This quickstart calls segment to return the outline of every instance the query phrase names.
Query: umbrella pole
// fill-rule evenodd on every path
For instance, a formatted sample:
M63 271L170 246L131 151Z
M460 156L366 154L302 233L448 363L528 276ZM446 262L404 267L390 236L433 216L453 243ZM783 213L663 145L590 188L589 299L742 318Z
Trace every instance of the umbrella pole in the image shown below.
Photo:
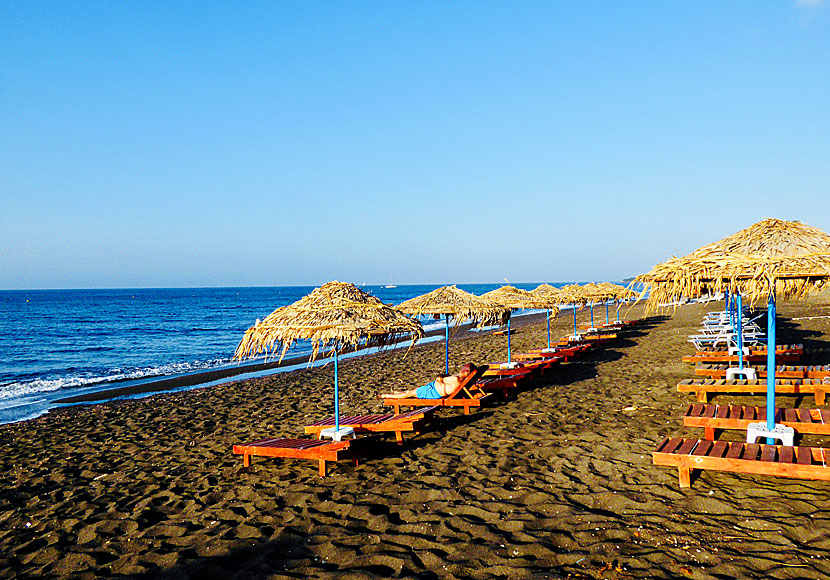
M621 306L622 303L620 302L616 302L616 322L620 322L619 313Z
M776 367L775 356L776 344L775 340L776 328L776 308L774 292L771 292L768 303L767 354L767 406L766 415L767 429L772 430L775 426L775 371ZM774 444L775 440L771 438L767 438L767 444Z
M335 343L334 354L334 379L335 401L335 432L338 433L340 429L339 422L339 397L338 374L338 357L337 346Z
M739 364L739 370L744 368L743 339L742 332L742 298L740 293L736 294L737 306L737 334L738 342Z
M507 331L507 335L508 341L507 340L508 347L508 364L512 363L511 362L511 320L512 317L508 319Z
M547 328L547 335L548 349L552 348L551 347L550 322L550 311L549 308L546 312Z
M594 326L594 304L595 303L591 302L590 307L590 311L591 327L593 330Z
M574 336L577 336L577 330L576 313L576 309L577 307L575 303L573 306L573 316Z
M448 361L449 351L448 347L449 343L449 314L446 314L445 317L446 324L445 341L445 374L449 375L449 368Z
M606 299L606 304L605 302L606 308L606 323L607 325L610 324L609 304L609 303Z

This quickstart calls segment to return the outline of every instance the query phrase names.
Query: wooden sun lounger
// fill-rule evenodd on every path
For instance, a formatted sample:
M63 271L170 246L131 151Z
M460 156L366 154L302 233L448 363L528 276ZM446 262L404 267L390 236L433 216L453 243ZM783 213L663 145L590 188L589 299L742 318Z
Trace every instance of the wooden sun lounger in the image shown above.
M548 357L536 358L516 361L512 364L500 362L490 363L489 368L484 374L485 377L496 376L503 376L526 373L531 373L534 377L543 374L561 363L561 357L555 356Z
M776 345L776 356L794 354L803 355L804 351L803 344L782 345ZM704 347L695 352L696 355L702 355L729 356L728 349L724 347ZM750 355L767 355L767 346L750 346L748 344Z
M678 392L691 392L696 394L697 402L706 403L710 393L746 394L753 393L762 394L766 392L766 380L760 379L749 380L743 379L708 379L697 378L682 380L677 386ZM780 394L801 395L805 394L814 395L816 405L824 405L826 393L830 390L830 380L818 379L776 379L775 384L776 395Z
M730 368L737 368L737 365L732 365L712 363L699 364L695 369L695 375L702 376L715 379L720 378L725 378L727 369ZM804 366L781 365L776 367L775 378L807 378ZM752 365L750 368L754 369L759 378L764 378L767 376L766 367L759 365Z
M430 407L417 408L401 414L376 414L340 417L339 423L341 427L352 427L356 433L395 433L396 440L399 444L403 444L403 432L420 433L422 429L431 419L438 406L428 406ZM319 435L323 429L334 427L335 423L334 417L330 417L305 426L305 433Z
M682 362L699 363L725 363L738 362L740 357L736 354L730 355L726 349L703 348L699 350L693 355L687 355L682 357ZM780 362L798 362L803 354L803 345L781 345L776 348L776 359ZM767 348L750 348L750 354L743 357L745 363L762 363L767 361Z
M349 459L357 466L359 453L365 448L366 444L375 439L367 437L338 441L311 439L268 438L248 443L233 446L233 453L243 455L243 463L245 467L249 467L253 456L289 458L315 460L319 461L319 475L324 478L326 474L326 461L339 461Z
M582 340L576 341L571 341L569 337L564 337L555 343L554 346L565 346L563 347L571 346L594 343L598 344L612 340L617 338L617 334L613 333L611 334L602 333L598 334L582 334Z
M581 355L595 346L590 343L571 346L548 348L532 349L528 352L515 355L516 360L532 360L542 358L548 358L552 356L561 357L562 362L566 362Z
M503 398L508 398L510 394L517 391L526 381L530 379L531 375L530 371L525 371L515 374L500 376L486 376L477 382L476 386L487 392L500 392Z
M423 407L427 406L462 407L465 414L469 414L472 407L480 407L482 403L490 394L486 392L476 385L477 382L490 367L483 365L459 384L455 391L442 398L436 399L400 398L382 398L383 404L393 407L395 414L400 414L400 407Z
M706 404L690 404L683 417L683 425L689 427L699 427L704 429L704 438L712 440L716 439L719 431L729 429L746 431L749 423L766 421L766 406L719 405ZM810 409L776 408L775 422L790 426L799 434L807 434L830 435L830 410L820 409Z
M676 466L678 470L679 484L681 488L691 488L691 475L695 469L704 469L814 480L830 480L830 449L805 447L758 444L678 438L665 438L653 453L653 464L661 466Z
M830 377L830 365L781 365L776 367L775 378L809 378L822 379ZM711 363L698 365L695 369L696 376L705 376L711 378L725 378L726 370L730 365ZM753 365L759 378L767 377L766 366L762 365Z

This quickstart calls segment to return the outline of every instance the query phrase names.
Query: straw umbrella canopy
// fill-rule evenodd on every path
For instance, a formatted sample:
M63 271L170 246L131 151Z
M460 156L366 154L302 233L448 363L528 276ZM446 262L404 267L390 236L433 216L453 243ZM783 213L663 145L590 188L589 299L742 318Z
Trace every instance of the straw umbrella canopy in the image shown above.
M798 222L768 218L719 241L708 244L683 257L676 257L656 266L649 272L634 279L644 285L641 297L648 293L647 309L655 309L659 304L678 300L682 297L695 297L710 291L736 293L748 298L753 304L770 296L800 298L825 286L830 270L830 235L817 228Z
M830 235L819 229L796 221L787 221L768 218L717 242L703 246L685 257L672 259L655 267L652 271L635 279L644 284L644 292L650 292L647 308L682 297L694 297L709 291L722 292L748 298L753 304L766 298L768 303L767 414L767 430L774 429L775 403L775 310L776 296L801 298L824 287L830 277Z
M555 310L558 314L558 307L550 301L539 297L528 291L516 288L510 285L506 285L486 293L482 295L482 297L493 301L505 307L512 309L524 309L529 308L548 309ZM508 363L512 362L511 357L510 330L510 321L508 318L508 327L507 331L508 345Z
M546 283L542 283L530 292L539 299L547 301L549 305L546 309L547 336L548 348L551 347L550 319L551 310L558 314L559 310L559 305L565 302L563 292L558 288Z
M577 329L577 319L576 314L578 309L584 306L588 301L583 289L583 287L578 284L572 284L561 287L560 292L562 293L563 303L568 303L572 305L573 316L574 336L578 336Z
M312 347L310 363L316 359L321 348L329 347L335 362L335 429L339 432L338 352L345 348L356 346L362 342L368 346L381 347L398 342L405 335L410 335L413 344L424 335L423 329L419 323L348 283L333 281L323 285L293 304L279 308L247 330L237 348L234 357L237 361L263 353L267 356L280 350L280 360L297 340L310 340Z
M612 300L617 304L616 313L617 322L619 320L619 312L620 302L634 297L637 295L634 291L620 285L607 282L603 282L598 285L606 294L606 323L610 323L610 317L608 304L607 300Z
M590 305L591 327L593 330L594 326L594 304L598 302L602 303L614 297L615 292L607 287L602 285L591 282L581 286L581 292L583 297Z
M499 304L470 293L451 285L443 286L423 295L410 299L399 304L396 308L407 315L420 316L429 315L437 317L444 315L446 324L445 349L445 372L449 373L449 318L453 317L456 326L468 320L478 325L503 324L510 317L510 309Z

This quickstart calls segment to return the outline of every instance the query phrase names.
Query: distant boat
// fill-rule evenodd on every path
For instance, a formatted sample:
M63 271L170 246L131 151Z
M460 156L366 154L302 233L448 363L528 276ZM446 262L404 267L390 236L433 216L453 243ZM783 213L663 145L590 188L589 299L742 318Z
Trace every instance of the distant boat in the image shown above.
M397 285L392 284L388 284L383 287L385 288L397 288Z

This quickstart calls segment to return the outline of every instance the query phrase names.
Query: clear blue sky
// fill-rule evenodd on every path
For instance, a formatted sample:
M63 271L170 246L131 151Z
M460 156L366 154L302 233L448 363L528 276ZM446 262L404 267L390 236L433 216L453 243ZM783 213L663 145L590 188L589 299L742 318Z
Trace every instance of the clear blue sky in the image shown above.
M334 278L359 283L429 283L621 279L767 218L798 219L830 232L830 1L630 2L42 2L0 1L0 288L60 288L319 284Z

